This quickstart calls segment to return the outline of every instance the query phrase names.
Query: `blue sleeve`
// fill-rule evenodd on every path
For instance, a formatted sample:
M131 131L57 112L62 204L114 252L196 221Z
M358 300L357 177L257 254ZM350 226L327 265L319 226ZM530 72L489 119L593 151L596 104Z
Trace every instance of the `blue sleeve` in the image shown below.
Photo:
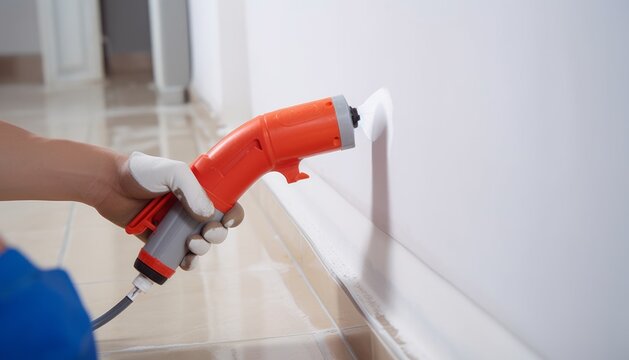
M96 359L96 349L89 318L69 277L64 271L58 269L43 271L35 267L16 250L9 249L0 254L0 359Z

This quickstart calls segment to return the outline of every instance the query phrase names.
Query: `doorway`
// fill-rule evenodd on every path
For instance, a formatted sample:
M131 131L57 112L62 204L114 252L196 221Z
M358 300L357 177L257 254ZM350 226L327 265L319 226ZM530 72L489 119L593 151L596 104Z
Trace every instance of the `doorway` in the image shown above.
M113 79L121 77L152 82L151 39L148 0L100 0L100 8L103 43L103 56L105 73L107 78Z

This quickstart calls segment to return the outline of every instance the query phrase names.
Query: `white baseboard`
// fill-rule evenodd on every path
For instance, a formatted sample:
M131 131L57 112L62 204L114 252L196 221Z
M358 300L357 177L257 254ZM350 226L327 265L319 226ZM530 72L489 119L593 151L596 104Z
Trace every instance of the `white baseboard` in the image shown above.
M367 218L310 169L303 168L312 178L289 186L279 173L263 177L265 182L318 253L328 269L343 283L379 335L399 358L446 359L534 359L540 357L487 313L398 242L381 231Z

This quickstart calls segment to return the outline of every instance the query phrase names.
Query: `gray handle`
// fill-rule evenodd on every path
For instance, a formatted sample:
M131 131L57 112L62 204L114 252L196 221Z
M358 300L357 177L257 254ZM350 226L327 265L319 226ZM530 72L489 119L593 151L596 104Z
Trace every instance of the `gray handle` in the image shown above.
M191 235L200 233L201 229L204 224L191 217L183 207L179 201L176 201L153 233L149 236L148 240L143 249L148 254L173 270L177 268L189 250L186 243L187 238ZM219 211L216 210L210 221L220 221L224 215Z

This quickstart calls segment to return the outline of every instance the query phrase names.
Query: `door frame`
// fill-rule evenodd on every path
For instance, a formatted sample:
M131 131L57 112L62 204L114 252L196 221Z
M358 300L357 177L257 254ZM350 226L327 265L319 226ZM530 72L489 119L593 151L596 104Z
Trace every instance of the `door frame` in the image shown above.
M103 80L103 64L102 41L100 18L100 8L98 0L37 0L38 21L39 25L43 70L45 83L51 85Z

